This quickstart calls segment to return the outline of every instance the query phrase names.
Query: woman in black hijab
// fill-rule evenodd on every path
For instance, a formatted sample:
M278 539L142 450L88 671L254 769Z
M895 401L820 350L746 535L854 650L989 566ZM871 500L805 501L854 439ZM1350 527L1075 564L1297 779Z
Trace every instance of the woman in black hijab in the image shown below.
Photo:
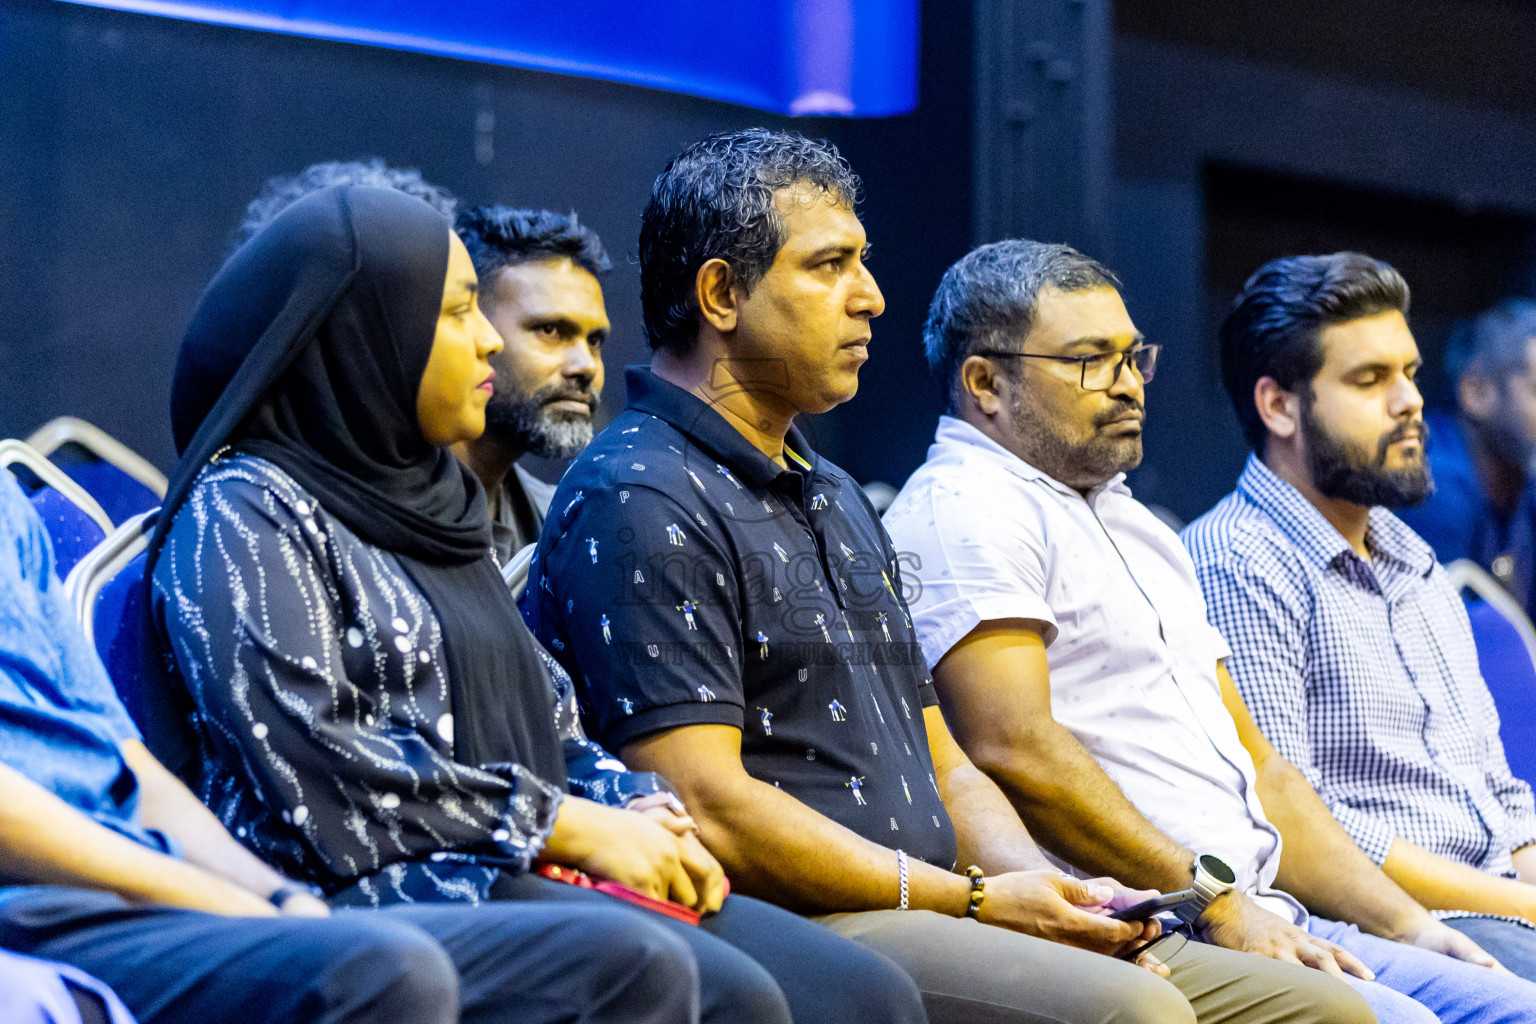
M461 242L426 204L387 190L342 187L302 199L234 255L206 292L183 344L173 388L173 429L183 458L150 549L152 617L174 667L172 694L191 697L192 735L150 737L173 764L190 764L195 788L237 837L294 877L315 883L337 905L568 899L602 905L628 917L658 922L687 940L700 968L703 1020L783 1023L792 1005L804 1024L829 1002L820 975L858 991L869 1020L922 1021L915 989L895 968L799 917L741 897L726 898L719 868L678 813L626 811L625 805L668 799L659 777L630 773L581 736L564 672L532 641L495 565L484 496L476 479L446 449L483 431L491 374L487 359L502 343L476 305L474 271ZM528 875L536 860L569 865L708 913L704 928L691 928L596 894Z

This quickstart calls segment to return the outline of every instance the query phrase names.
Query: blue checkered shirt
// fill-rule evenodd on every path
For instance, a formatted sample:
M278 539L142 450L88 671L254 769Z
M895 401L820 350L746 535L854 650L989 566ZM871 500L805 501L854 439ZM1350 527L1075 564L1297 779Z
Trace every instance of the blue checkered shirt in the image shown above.
M1511 776L1499 737L1498 715L1481 673L1464 606L1430 547L1399 519L1383 508L1371 509L1366 541L1373 558L1366 562L1301 493L1251 455L1236 490L1183 532L1208 604L1210 618L1231 646L1228 669L1259 727L1280 754L1300 769L1354 840L1379 865L1398 836L1442 857L1493 873L1512 876L1511 851L1536 841L1536 810L1530 785Z

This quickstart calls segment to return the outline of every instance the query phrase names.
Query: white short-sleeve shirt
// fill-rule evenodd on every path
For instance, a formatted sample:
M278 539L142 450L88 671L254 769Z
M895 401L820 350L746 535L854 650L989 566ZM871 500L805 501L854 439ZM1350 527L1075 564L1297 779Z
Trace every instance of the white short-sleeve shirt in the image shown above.
M968 423L943 416L926 462L908 481L883 519L902 558L903 576L918 583L909 602L918 637L931 667L983 621L1016 618L1041 622L1050 672L1053 715L1092 755L1133 804L1161 831L1198 853L1216 853L1234 869L1240 886L1281 917L1300 924L1307 914L1292 897L1271 888L1279 864L1280 836L1265 816L1256 792L1256 771L1221 697L1216 668L1230 650L1206 617L1206 607L1191 561L1175 534L1132 496L1120 475L1085 496L1027 464Z

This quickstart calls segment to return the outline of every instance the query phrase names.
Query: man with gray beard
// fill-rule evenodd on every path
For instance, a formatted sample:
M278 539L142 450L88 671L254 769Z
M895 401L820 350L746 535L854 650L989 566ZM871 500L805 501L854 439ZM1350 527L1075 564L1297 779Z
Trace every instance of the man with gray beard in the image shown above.
M499 355L490 357L496 376L493 396L486 408L486 430L478 439L456 446L454 451L475 473L487 489L497 558L503 565L522 547L537 540L554 488L516 464L524 454L562 460L578 454L590 442L604 376L601 350L610 328L598 275L607 272L611 264L598 236L574 215L482 205L461 214L455 228L471 254L480 282L480 306L507 344Z

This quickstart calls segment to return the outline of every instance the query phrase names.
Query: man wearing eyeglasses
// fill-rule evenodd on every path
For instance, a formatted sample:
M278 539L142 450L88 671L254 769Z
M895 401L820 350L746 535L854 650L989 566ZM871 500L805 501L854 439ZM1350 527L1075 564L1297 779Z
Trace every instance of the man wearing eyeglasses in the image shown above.
M1275 753L1254 725L1221 664L1230 651L1207 617L1195 571L1176 535L1130 495L1122 476L1141 462L1145 386L1154 376L1158 350L1136 330L1109 270L1065 246L1013 240L980 247L949 268L933 300L923 338L929 363L946 385L949 404L925 463L909 480L884 518L915 592L905 596L947 720L963 750L1005 793L1043 849L1061 866L1167 892L1197 887L1205 901L1179 914L1189 932L1209 943L1316 968L1358 987L1382 1022L1527 1020L1528 1009L1504 1008L1476 982L1496 978L1482 949L1435 919L1386 877L1344 832L1298 772ZM1213 857L1228 868L1223 879L1197 869Z

